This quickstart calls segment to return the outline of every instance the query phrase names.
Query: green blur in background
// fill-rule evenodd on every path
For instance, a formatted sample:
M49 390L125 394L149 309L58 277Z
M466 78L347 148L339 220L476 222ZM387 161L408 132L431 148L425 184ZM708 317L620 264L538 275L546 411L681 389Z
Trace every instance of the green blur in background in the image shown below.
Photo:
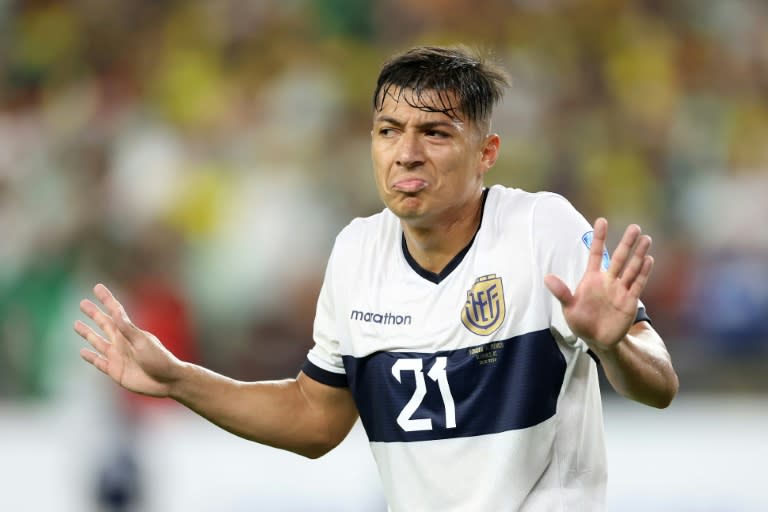
M60 407L95 382L77 358L78 341L71 330L79 301L97 281L114 288L138 325L157 334L177 355L240 379L268 379L295 376L310 346L315 303L334 236L350 219L380 211L370 164L371 94L378 69L388 55L417 44L466 44L488 53L511 73L514 83L495 115L493 128L502 138L501 156L486 183L563 193L589 220L605 215L611 223L610 244L628 222L638 222L654 239L655 270L643 299L658 331L664 336L681 380L681 392L763 399L768 383L768 179L768 3L761 0L537 0L245 1L5 1L0 1L0 404ZM115 392L120 419L156 406Z

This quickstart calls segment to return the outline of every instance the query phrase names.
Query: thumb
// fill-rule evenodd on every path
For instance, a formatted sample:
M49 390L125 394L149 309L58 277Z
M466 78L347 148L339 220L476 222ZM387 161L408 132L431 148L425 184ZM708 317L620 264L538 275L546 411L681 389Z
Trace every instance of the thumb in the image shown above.
M558 300L563 306L567 305L573 298L573 295L567 285L558 277L553 274L549 274L544 277L545 284L549 290Z

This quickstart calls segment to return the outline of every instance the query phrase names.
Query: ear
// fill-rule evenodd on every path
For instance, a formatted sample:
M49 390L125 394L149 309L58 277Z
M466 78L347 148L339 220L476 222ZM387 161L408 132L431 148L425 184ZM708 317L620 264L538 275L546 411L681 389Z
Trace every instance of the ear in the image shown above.
M486 136L481 149L481 159L480 164L483 175L494 165L499 155L500 143L500 137L496 133Z

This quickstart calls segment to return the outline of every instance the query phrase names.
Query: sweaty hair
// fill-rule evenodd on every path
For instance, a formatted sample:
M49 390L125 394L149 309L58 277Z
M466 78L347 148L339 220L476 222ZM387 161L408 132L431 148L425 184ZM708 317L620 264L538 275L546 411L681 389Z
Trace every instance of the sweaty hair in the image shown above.
M489 123L493 108L502 98L504 90L509 84L509 78L503 70L477 56L463 47L427 47L414 48L395 56L384 64L378 78L373 97L374 111L381 111L387 95L397 101L403 100L410 106L424 111L443 113L456 120L462 119L477 123Z

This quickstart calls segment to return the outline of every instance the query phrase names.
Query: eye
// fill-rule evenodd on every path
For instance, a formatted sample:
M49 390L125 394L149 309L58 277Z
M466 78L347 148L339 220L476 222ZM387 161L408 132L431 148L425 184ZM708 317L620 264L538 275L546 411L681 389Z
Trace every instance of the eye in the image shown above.
M425 132L426 136L433 138L447 138L451 135L450 134L444 131L438 130L429 130Z
M395 134L395 130L393 128L389 127L383 127L381 128L380 128L378 134L384 137L390 137L394 135Z

